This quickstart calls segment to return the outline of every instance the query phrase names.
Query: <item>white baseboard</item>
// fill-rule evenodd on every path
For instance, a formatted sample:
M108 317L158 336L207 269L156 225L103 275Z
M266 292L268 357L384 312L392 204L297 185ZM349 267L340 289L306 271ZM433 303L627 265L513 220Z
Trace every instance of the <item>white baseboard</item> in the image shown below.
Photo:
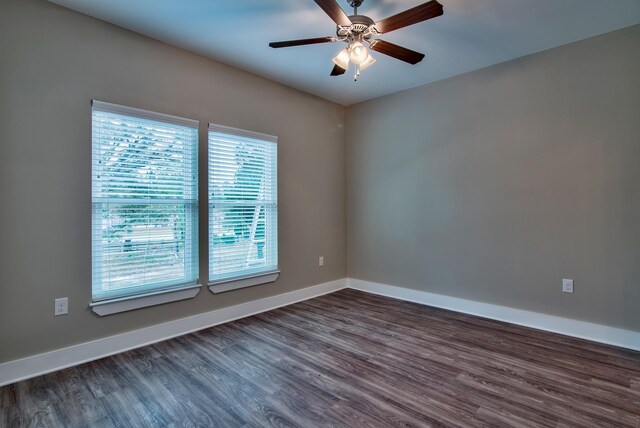
M561 334L592 341L640 351L640 332L628 330L529 311L453 297L356 279L347 278L347 287L366 292L464 313Z
M349 278L345 278L266 298L208 312L84 343L0 364L0 386L48 373L200 330L337 291L346 287L366 292L497 320L640 351L640 332L627 330L581 321L496 305L420 291L406 288Z
M291 304L337 291L346 287L346 279L337 280L274 296L208 312L88 342L0 364L0 386L5 385L87 362L189 333Z

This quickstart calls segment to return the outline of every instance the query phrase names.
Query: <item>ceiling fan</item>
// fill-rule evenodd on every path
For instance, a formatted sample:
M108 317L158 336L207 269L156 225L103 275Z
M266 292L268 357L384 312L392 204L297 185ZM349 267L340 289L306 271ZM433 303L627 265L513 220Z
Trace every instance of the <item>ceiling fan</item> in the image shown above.
M354 80L358 79L360 71L370 66L376 61L371 55L364 43L368 44L370 49L414 65L422 61L425 55L377 38L377 36L443 15L443 7L437 0L433 0L377 22L367 16L358 14L358 7L362 5L364 0L347 0L348 4L354 8L354 14L348 17L335 0L314 0L337 25L336 36L331 36L297 40L273 42L268 45L273 48L279 48L323 43L340 42L346 42L348 46L341 51L333 60L335 66L329 75L336 76L344 74L352 62L355 66L355 73Z

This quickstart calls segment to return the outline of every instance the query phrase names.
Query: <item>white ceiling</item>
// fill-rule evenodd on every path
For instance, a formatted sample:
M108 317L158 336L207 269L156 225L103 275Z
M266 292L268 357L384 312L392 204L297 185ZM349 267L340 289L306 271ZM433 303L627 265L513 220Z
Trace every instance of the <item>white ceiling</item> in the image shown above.
M353 81L351 72L339 77L330 77L331 59L343 46L341 42L279 49L268 48L268 42L335 35L335 23L311 0L49 0L61 5L288 85L330 100L347 105L428 83L625 27L640 23L640 0L440 0L444 7L443 16L381 36L386 40L427 54L425 61L413 66L374 52L377 63L363 72L358 82ZM366 0L358 11L376 21L422 3L426 0ZM337 0L348 14L353 14L346 0Z

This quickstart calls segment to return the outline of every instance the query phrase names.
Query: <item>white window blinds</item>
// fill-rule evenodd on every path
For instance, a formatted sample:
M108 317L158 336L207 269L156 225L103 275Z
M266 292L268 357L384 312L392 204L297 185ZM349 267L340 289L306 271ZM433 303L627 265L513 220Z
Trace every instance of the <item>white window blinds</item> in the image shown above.
M276 272L278 267L277 224L277 138L261 134L210 124L209 131L208 159L209 211L209 281L212 283Z
M175 289L196 283L198 274L198 176L197 172L198 122L181 118L101 102L93 100L92 114L92 293L94 302L103 300Z

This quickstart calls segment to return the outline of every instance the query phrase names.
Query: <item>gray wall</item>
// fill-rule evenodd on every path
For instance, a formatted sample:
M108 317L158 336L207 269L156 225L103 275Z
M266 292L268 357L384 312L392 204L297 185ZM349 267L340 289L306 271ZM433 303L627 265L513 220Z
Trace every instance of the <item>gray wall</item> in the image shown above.
M351 277L626 328L640 330L640 25L422 87L347 108L347 153L348 273ZM561 278L576 279L575 295L561 293Z
M293 290L345 277L345 187L344 108L301 92L39 0L1 0L0 11L0 362ZM91 293L91 175L90 102L92 98L200 120L201 183L205 183L206 131L207 121L279 136L279 238L281 277L276 283L215 295L204 288L195 299L99 318L87 311ZM53 298L69 296L70 315L53 318ZM200 248L201 278L206 278L206 246ZM201 244L206 243L205 221L201 223ZM319 255L325 255L325 267L316 266ZM206 201L206 189L201 184L200 201ZM200 217L206 220L206 205L201 203Z

